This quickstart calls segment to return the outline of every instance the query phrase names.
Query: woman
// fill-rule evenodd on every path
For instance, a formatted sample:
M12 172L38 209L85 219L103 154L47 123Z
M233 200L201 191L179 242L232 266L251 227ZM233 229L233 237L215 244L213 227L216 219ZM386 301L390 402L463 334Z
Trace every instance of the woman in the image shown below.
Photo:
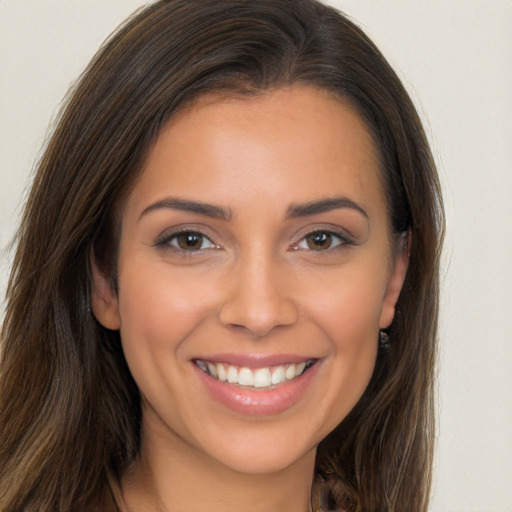
M428 499L433 437L432 384L437 327L438 261L443 222L438 181L419 118L397 77L370 40L341 14L313 0L157 1L128 21L99 52L74 90L41 161L19 232L4 324L1 375L0 509L5 512L17 510L267 510L425 511Z

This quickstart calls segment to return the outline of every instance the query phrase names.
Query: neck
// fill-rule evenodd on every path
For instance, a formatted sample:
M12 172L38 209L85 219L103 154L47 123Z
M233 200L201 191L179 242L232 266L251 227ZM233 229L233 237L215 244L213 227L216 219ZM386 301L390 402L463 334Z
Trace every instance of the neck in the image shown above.
M127 512L142 510L150 512L179 512L185 510L189 512L224 512L228 510L244 510L244 512L307 512L311 510L310 497L315 458L315 450L311 450L289 467L270 473L249 474L237 471L208 456L202 451L192 446L176 436L165 435L165 440L155 432L144 429L141 457L123 480L123 495Z

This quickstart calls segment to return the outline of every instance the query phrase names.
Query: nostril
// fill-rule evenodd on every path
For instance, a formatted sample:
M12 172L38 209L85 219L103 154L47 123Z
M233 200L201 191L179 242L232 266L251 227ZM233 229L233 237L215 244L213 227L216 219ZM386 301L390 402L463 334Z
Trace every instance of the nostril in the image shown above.
M243 261L239 260L237 267L232 272L230 281L225 289L224 300L219 310L219 318L222 324L237 330L246 330L253 336L261 337L266 335L275 328L293 324L298 320L298 313L294 300L286 290L290 288L285 285L286 275L284 271L279 272L270 259L260 254L244 256Z
M219 318L222 324L238 331L246 331L252 335L259 337L264 336L276 328L288 325L295 323L298 317L295 307L291 302L285 300L254 303L254 301L231 300L225 303L221 308L219 314Z

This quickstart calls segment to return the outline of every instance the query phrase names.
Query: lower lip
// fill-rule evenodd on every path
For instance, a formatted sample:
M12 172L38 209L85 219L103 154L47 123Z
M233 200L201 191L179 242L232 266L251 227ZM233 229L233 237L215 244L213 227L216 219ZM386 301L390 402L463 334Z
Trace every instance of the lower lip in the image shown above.
M278 414L289 409L299 402L311 383L318 369L319 360L302 375L282 384L275 388L266 390L248 390L216 379L208 375L193 363L208 392L214 399L233 411L245 415L258 416Z

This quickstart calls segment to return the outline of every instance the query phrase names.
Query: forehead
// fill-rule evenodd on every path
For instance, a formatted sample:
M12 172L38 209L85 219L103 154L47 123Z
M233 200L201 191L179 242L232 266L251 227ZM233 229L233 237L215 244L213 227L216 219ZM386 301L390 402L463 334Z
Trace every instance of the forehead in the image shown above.
M132 191L129 201L136 209L144 208L146 203L167 194L180 195L236 206L251 197L284 204L294 201L304 202L321 196L348 195L368 204L369 209L376 203L385 203L376 148L365 122L348 101L321 90L301 86L281 89L250 96L230 96L209 95L201 98L175 115L163 130L149 154L138 182Z

